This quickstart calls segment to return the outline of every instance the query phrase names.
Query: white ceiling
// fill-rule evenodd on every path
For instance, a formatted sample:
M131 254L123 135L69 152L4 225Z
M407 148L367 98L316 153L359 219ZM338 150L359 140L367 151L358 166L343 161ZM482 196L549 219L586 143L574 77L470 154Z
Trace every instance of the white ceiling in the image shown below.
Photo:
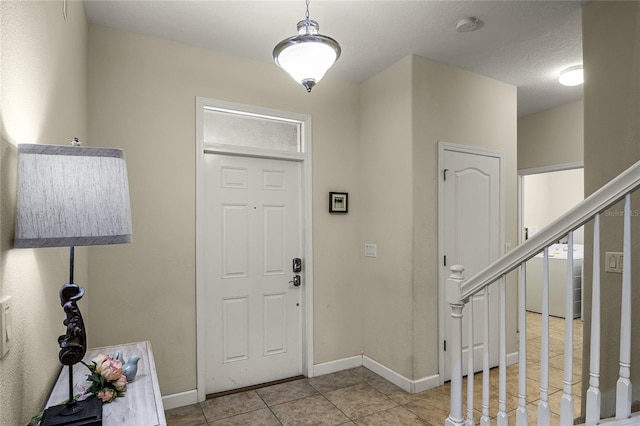
M585 1L522 1L464 1L342 0L338 1L312 0L310 4L310 18L318 21L321 33L332 37L342 45L342 56L325 77L361 82L383 70L409 54L415 54L459 67L518 86L518 116L526 115L582 98L582 86L571 88L560 85L557 80L560 71L566 67L582 63L581 8ZM89 22L155 36L259 61L272 62L271 54L274 46L283 39L295 35L297 22L303 19L306 7L304 0L258 1L125 0L86 0L86 9ZM471 16L479 18L483 23L482 29L469 33L458 33L455 29L457 20ZM323 90L321 81L314 90Z

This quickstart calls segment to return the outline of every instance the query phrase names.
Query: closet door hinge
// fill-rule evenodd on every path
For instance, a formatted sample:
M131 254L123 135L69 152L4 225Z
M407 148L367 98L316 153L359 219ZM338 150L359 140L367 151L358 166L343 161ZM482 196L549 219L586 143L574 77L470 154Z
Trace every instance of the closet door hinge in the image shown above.
M447 342L448 341L444 340L444 351L448 350L447 349Z
M443 180L446 181L446 177L447 173L449 170L450 169L444 169L443 172Z

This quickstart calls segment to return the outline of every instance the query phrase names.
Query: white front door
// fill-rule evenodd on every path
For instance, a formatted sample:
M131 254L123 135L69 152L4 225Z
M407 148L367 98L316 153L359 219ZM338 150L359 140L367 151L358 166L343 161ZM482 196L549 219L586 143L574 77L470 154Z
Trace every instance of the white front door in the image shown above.
M205 154L203 162L204 212L203 260L205 291L205 338L206 352L205 369L207 394L258 384L302 374L302 288L304 284L304 266L300 273L302 286L293 286L292 259L302 257L303 249L302 241L301 162L215 154Z
M465 266L464 276L468 279L497 259L502 254L503 238L503 213L502 158L501 154L488 152L474 148L442 143L440 147L440 163L441 179L439 199L442 204L439 217L441 258L440 263L440 293L444 294L446 280L451 274L450 267L455 264ZM466 306L463 312L463 373L467 372L467 352L470 348L468 338L469 321L473 321L474 371L482 370L482 358L484 346L484 317L487 315L484 292L473 298L473 318L468 315L469 310ZM498 295L497 286L491 285L488 295L490 367L498 365ZM450 380L449 357L445 351L445 345L451 334L451 309L446 303L443 307L444 337L441 352L444 359L444 380Z

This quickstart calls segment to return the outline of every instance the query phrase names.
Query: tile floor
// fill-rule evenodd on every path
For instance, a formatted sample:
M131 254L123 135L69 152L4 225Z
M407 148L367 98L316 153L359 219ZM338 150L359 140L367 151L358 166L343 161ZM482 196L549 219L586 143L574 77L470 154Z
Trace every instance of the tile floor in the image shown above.
M265 426L316 425L320 426L347 425L376 426L380 425L399 426L426 425L441 426L448 415L449 407L449 383L417 394L409 394L364 367L352 369L309 379L304 379L254 390L211 399L201 403L166 411L168 426ZM564 340L564 319L551 317L550 322L550 345L549 400L552 413L552 424L559 424L560 399L562 395ZM540 314L527 313L527 338L528 350L527 371L528 383L527 396L529 424L536 424L539 395L540 354ZM575 417L579 416L580 409L582 338L582 323L578 318L574 322L574 391ZM507 367L507 408L510 424L515 424L515 410L517 406L518 364ZM497 412L498 368L491 370L490 379L491 397L489 413L494 418ZM474 404L476 408L474 419L479 424L482 380L482 373L474 376ZM466 395L466 378L464 387Z

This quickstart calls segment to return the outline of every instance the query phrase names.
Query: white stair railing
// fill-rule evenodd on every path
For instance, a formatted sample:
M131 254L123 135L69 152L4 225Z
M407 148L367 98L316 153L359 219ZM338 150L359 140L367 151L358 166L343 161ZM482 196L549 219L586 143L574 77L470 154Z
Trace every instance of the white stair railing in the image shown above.
M548 246L564 237L568 238L567 278L562 395L560 402L560 425L574 425L573 371L573 312L574 308L573 277L573 231L592 220L594 224L591 323L591 338L589 376L585 416L586 424L600 423L601 407L600 373L600 213L624 199L624 224L622 294L621 308L619 377L616 388L616 421L626 425L631 417L632 385L630 378L631 361L631 193L640 187L640 162L638 162L551 224L468 280L463 277L464 267L459 265L451 266L452 273L446 283L446 298L451 307L452 331L449 354L451 369L451 400L450 415L445 421L446 426L474 425L473 374L473 351L469 351L468 366L466 421L463 417L462 396L462 317L470 313L472 296L485 291L484 303L488 303L487 291L490 284L498 283L500 324L498 411L496 415L498 426L507 425L509 418L506 401L506 274L520 267L518 318L520 322L518 404L515 414L516 425L528 425L527 395L526 328L526 261L543 251L542 330L540 361L540 396L537 409L538 425L549 426L552 422L549 400L549 263ZM485 426L492 424L489 409L489 348L485 343L483 354L483 384L480 425ZM484 341L488 342L489 327L488 312L497 308L484 305ZM472 348L474 327L470 326L468 337ZM640 417L632 419L640 424Z

